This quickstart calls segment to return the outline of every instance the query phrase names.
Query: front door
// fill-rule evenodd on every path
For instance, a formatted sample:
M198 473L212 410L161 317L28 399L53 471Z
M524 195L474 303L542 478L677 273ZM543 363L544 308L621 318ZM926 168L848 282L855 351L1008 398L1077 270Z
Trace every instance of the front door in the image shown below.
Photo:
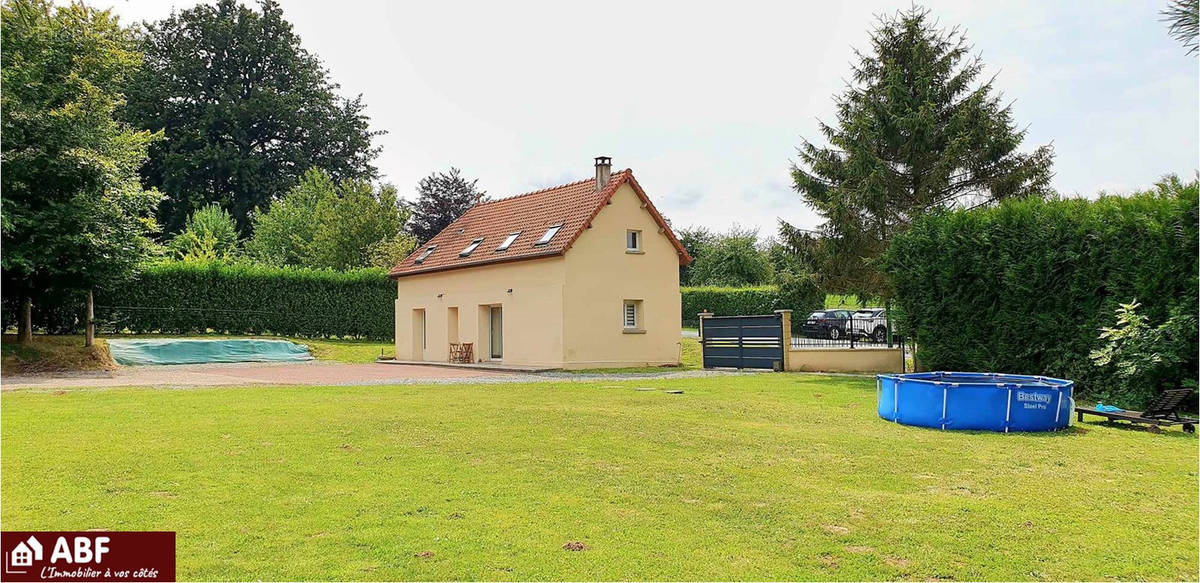
M426 348L427 339L425 309L414 309L412 312L412 360L419 361L424 360L424 352Z
M493 359L501 359L503 355L502 322L502 308L498 306L494 306L490 308L490 357Z

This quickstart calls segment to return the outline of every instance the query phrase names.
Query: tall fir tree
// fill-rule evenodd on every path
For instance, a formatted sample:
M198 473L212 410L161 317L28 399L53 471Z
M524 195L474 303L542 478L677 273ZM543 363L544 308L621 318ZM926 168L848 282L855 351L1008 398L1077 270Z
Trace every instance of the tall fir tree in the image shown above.
M435 172L420 180L417 188L418 198L412 206L412 216L407 225L407 229L417 240L420 244L424 244L484 197L486 193L477 187L478 179L468 180L462 177L458 168L451 167L449 172Z
M214 201L229 211L244 233L252 229L251 216L288 191L310 167L324 168L335 180L375 178L377 172L372 162L379 153L371 139L380 133L369 130L362 97L343 99L318 58L305 50L275 0L262 0L257 11L231 0L221 0L214 5L201 4L147 25L142 45L147 64L130 85L125 115L140 128L164 131L167 139L151 148L149 161L141 171L146 182L167 194L158 215L166 233L179 231L192 211Z
M1016 196L1043 196L1048 193L1054 150L1044 145L1028 153L1019 151L1026 131L1015 126L1010 105L1003 104L993 86L994 78L980 82L983 65L958 29L941 30L926 9L915 7L881 19L870 40L871 54L858 53L850 85L837 99L836 125L819 124L828 146L818 146L806 140L799 149L799 163L792 166L795 190L826 220L822 229L830 261L822 269L824 281L833 290L873 296L886 295L886 284L875 263L894 234L906 227L914 216L940 208L981 205Z
M1166 8L1161 11L1162 20L1169 25L1168 33L1170 37L1180 42L1187 50L1188 56L1197 53L1200 48L1198 41L1200 34L1200 0L1170 0Z

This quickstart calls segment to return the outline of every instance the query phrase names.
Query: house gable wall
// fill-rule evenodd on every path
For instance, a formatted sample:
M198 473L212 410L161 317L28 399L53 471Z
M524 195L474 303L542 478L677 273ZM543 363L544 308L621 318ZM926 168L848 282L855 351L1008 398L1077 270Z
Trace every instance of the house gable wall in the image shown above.
M680 359L681 327L681 298L679 288L679 255L675 247L656 221L642 205L642 201L630 185L625 184L618 189L565 255L564 332L564 367L579 368L678 364ZM622 317L625 299L640 301L639 333L629 333L624 329ZM626 253L626 233L631 228L642 232L642 254Z

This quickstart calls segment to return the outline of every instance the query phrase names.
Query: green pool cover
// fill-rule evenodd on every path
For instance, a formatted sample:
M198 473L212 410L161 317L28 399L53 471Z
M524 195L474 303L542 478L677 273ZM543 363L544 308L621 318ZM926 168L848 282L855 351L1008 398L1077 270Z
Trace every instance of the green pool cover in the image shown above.
M244 339L205 340L199 339L159 339L137 340L109 339L107 343L112 356L117 363L123 365L155 365L248 362L272 362L305 361L314 359L307 346L284 340Z

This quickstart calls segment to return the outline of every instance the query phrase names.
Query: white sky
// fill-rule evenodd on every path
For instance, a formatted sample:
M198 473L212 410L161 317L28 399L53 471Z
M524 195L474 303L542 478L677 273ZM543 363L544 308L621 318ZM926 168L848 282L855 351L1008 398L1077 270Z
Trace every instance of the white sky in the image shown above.
M703 225L722 230L736 223L774 234L776 216L810 229L820 222L790 187L789 164L802 135L817 140L816 118L833 122L832 96L843 89L854 47L863 48L875 15L911 5L904 2L742 2L708 6L695 2L389 2L385 0L282 0L283 10L308 49L321 58L346 95L363 94L373 129L386 130L377 167L409 198L419 178L455 164L493 196L506 196L592 176L592 156L612 155L615 168L631 168L659 208L677 226ZM962 26L1007 99L1014 101L1015 120L1029 128L1025 149L1052 142L1057 153L1054 186L1063 193L1092 196L1101 189L1120 192L1145 186L1169 172L1191 178L1198 168L1200 116L1198 60L1168 36L1157 12L1167 1L1019 1L974 3L938 0L924 3L943 24ZM96 6L112 5L126 22L161 18L194 0L89 0Z

